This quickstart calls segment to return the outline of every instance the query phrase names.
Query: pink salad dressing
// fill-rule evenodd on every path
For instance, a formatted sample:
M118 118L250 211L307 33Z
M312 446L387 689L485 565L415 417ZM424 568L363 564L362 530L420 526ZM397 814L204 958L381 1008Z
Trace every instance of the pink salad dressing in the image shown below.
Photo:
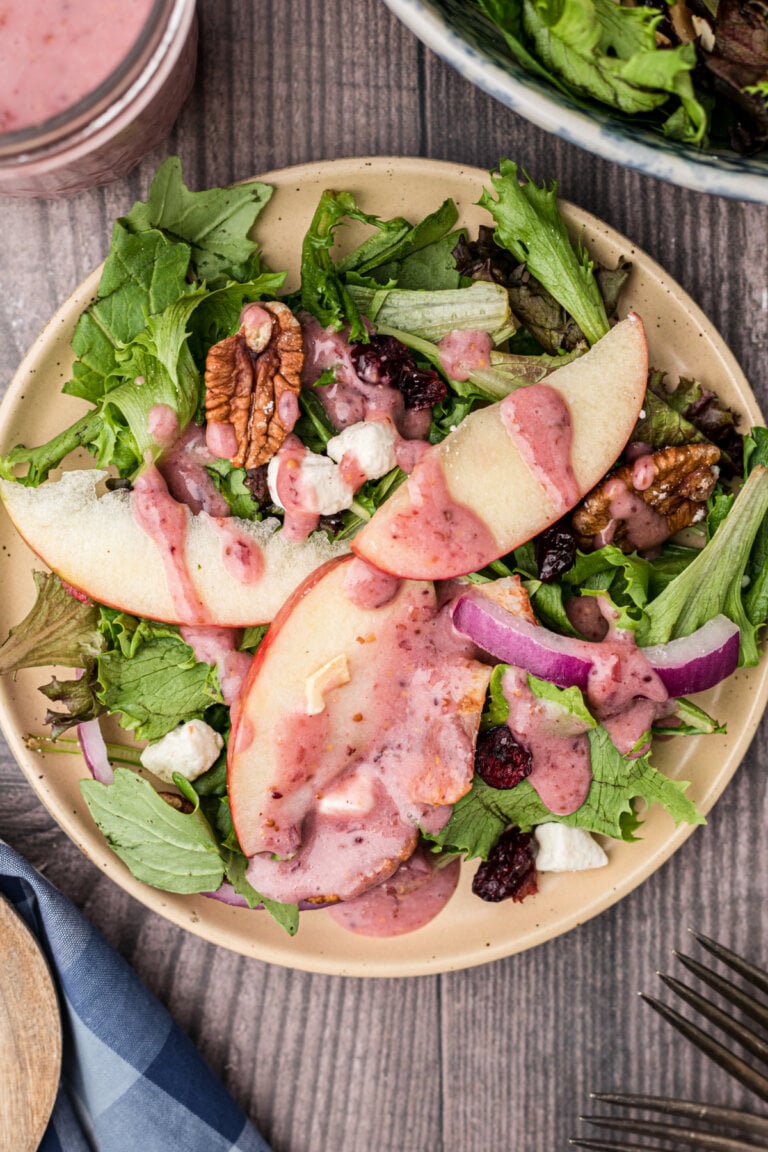
M438 346L441 369L451 378L460 382L468 380L470 372L478 368L486 368L490 363L490 354L493 347L493 341L487 332L477 330L453 330L440 340Z
M411 439L399 438L395 443L395 456L398 467L408 475L412 472L430 448L429 443L422 439Z
M560 815L572 813L580 807L586 798L592 779L589 742L586 733L587 729L572 717L554 715L551 706L536 697L529 687L526 672L511 666L504 674L502 685L504 695L509 704L509 716L507 722L517 741L531 752L532 770L527 779L549 810Z
M181 625L179 630L182 638L193 650L196 660L210 664L216 668L224 703L230 707L239 696L252 659L248 653L238 651L242 635L241 629L206 626L187 626Z
M655 463L651 454L647 453L635 457L632 468L632 483L634 488L638 491L643 491L648 489L651 485L655 477L656 471Z
M322 328L318 321L307 313L301 313L300 317L305 343L305 356L302 378L303 385L312 386L326 370L334 370L335 382L314 389L332 423L337 430L371 418L389 416L400 434L407 439L421 439L427 435L431 419L431 410L407 410L404 405L402 393L389 385L370 383L360 378L353 365L345 334Z
M584 654L592 663L584 696L589 710L606 729L618 751L625 756L638 756L647 749L637 746L655 720L674 712L674 706L661 680L629 630L615 628L608 605L598 599L607 619L608 629L603 640L581 642ZM574 719L534 695L528 686L527 675L518 668L510 667L503 677L503 691L510 707L508 723L517 740L532 753L533 768L528 780L551 811L563 815L575 811L585 799L591 780L587 733Z
M291 859L275 860L265 854L251 857L247 870L247 879L262 895L285 902L304 900L321 903L338 899L347 900L359 895L372 885L388 878L414 850L419 835L416 827L402 818L384 783L377 778L373 769L369 766L358 770L358 774L369 780L370 807L340 811L329 818L314 807L309 811L303 826L301 850Z
M611 518L607 526L594 537L595 548L602 547L612 542L619 525L623 523L626 541L632 550L643 552L650 551L665 541L670 536L666 518L652 508L638 492L633 492L618 477L608 481L605 492L609 500L609 513ZM638 473L643 481L646 477L648 472L639 468ZM645 458L641 456L634 466L642 463Z
M491 669L467 656L468 644L454 633L448 613L438 610L431 585L406 582L399 586L396 612L390 598L379 622L358 639L365 659L356 665L350 685L337 689L332 706L312 715L298 710L271 733L279 770L261 801L259 838L265 854L254 856L248 869L252 884L267 897L282 900L353 897L377 880L386 879L414 849L418 828L436 833L443 827L455 802L469 789L473 773L475 737ZM239 751L251 734L237 730L234 743ZM273 860L270 853L288 859Z
M0 4L0 132L11 132L40 123L68 109L99 86L115 70L138 39L152 8L152 0L51 0L3 0Z
M238 583L244 585L252 585L258 583L264 574L265 562L263 552L258 543L239 528L237 522L228 516L221 518L211 518L211 524L221 541L223 564L230 576Z
M279 501L284 510L283 532L288 540L301 541L317 528L319 521L314 488L303 481L301 463L303 458L307 453L307 449L297 436L290 434L284 441L276 455L277 465L276 489Z
M456 501L449 492L438 448L434 446L425 453L411 475L409 483L409 500L389 521L388 530L391 540L403 540L423 558L425 572L430 567L442 570L449 567L457 574L471 572L486 565L489 555L497 555L499 550L491 531L474 510Z
M186 538L190 511L170 495L167 484L157 467L150 465L137 477L133 487L133 514L137 524L153 539L161 554L167 583L179 615L205 625L209 618L208 610L201 600L191 579L186 560Z
M207 449L214 458L231 460L237 453L238 445L236 431L232 424L221 421L210 421L205 427L205 438Z
M579 501L581 494L571 463L572 424L570 410L566 401L556 389L544 383L538 383L512 392L500 402L500 415L507 431L533 475L543 486L559 515L564 513Z
M207 442L203 429L191 421L180 437L174 440L158 463L158 468L166 482L169 491L174 498L189 507L194 514L203 511L214 517L227 517L230 513L230 507L226 500L218 491L206 468L214 459ZM150 412L150 417L156 409L164 406L155 406Z
M179 436L179 424L177 415L174 409L166 404L159 403L152 406L148 414L147 429L149 434L161 448L168 449ZM137 377L135 381L137 385L144 383L143 377Z
M401 935L417 930L432 920L443 908L457 887L460 871L460 861L456 859L441 867L435 867L429 853L420 847L388 879L347 901L331 906L329 916L340 926L356 934L374 937L389 937Z
M397 577L384 573L360 559L356 558L349 563L344 585L344 592L349 601L361 607L378 608L388 604L396 596L402 581Z

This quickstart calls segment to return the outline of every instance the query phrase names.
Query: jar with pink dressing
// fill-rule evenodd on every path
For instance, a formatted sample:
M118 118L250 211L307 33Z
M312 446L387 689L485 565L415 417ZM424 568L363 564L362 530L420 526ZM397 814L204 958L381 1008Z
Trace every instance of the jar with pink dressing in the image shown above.
M191 88L195 73L197 40L195 0L0 0L0 195L55 198L115 180L124 175L168 135Z

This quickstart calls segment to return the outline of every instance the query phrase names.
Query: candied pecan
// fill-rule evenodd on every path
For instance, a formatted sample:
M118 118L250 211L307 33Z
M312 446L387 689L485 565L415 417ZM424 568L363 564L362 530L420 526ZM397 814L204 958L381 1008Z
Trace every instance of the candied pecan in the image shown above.
M177 794L163 791L157 794L171 807L184 814L191 814L194 810L194 805L190 800Z
M472 892L485 901L496 902L510 898L515 902L520 902L538 891L537 876L535 865L536 843L533 833L523 833L514 825L505 831L489 854L488 859L479 865L472 884Z
M234 429L236 449L230 457L235 466L253 470L270 460L292 428L298 413L297 399L304 357L302 332L299 322L283 302L271 301L246 306L241 317L241 327L237 333L213 346L207 355L205 375L206 395L205 401L206 417L209 424L230 424Z
M705 513L705 505L715 486L718 474L719 449L713 445L697 443L664 448L641 457L632 464L624 465L615 470L591 491L572 514L572 523L579 547L587 550L612 543L625 552L654 548L671 536L701 519Z

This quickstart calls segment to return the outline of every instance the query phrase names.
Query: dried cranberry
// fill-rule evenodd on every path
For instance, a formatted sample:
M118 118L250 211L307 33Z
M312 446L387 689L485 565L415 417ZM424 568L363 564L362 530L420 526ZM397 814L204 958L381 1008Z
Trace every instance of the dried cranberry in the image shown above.
M327 532L331 538L335 537L344 527L344 521L341 513L335 513L333 514L320 516L318 524L318 530Z
M271 503L267 480L267 463L255 468L247 469L243 483L253 498L261 507Z
M573 566L576 556L576 540L571 528L561 521L544 530L536 539L535 546L539 577L546 584L554 581Z
M435 370L420 370L415 368L401 374L397 386L403 395L405 408L413 410L429 408L442 401L447 393L447 386Z
M512 789L531 773L532 759L530 752L517 742L508 725L499 725L482 732L478 737L475 755L475 772L489 786L498 789Z
M373 334L367 342L358 342L350 345L350 356L356 373L366 384L385 386L399 389L403 395L405 409L427 409L445 398L447 387L436 371L419 369L411 352L406 346L392 336Z
M479 865L472 886L473 893L485 901L496 902L510 898L515 902L520 902L530 895L534 895L538 890L535 864L536 844L533 833L524 833L514 826L504 832L486 860Z
M415 362L409 349L394 337L376 334L371 336L368 342L353 343L350 347L350 355L356 374L367 384L397 387L399 379L403 372L415 368Z

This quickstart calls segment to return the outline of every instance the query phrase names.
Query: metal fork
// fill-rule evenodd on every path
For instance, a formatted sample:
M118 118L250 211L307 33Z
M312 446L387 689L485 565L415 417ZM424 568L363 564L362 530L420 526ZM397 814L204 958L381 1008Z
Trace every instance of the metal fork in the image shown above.
M768 1151L768 1116L727 1108L654 1096L600 1093L590 1098L602 1103L669 1116L685 1122L680 1125L656 1119L586 1116L580 1118L596 1127L653 1140L654 1144L632 1144L615 1140L585 1138L571 1139L571 1145L599 1152L640 1152L660 1141L681 1148L693 1148L718 1152L755 1152L755 1148ZM698 1048L762 1100L768 1102L768 1078L754 1063L768 1067L768 1040L696 991L675 978L659 973L663 983L708 1021L747 1051L755 1060L747 1062L705 1031L657 999L641 994L644 1001ZM674 953L684 967L759 1026L768 1030L768 1005L700 962L686 955ZM704 949L761 992L768 995L768 973L706 936L691 931L692 936Z

